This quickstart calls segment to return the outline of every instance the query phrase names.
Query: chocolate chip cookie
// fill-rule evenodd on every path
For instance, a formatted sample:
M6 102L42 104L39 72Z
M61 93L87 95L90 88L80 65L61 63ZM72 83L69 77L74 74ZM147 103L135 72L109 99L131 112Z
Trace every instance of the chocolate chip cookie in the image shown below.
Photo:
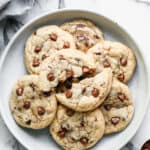
M66 32L57 26L53 25L48 25L50 26L45 26L38 29L29 37L26 43L25 48L25 61L26 67L29 73L38 74L41 63L45 58L49 56L56 51L62 49L75 48L75 45L73 37L67 32Z
M10 98L10 108L13 116L15 120L19 125L27 128L38 129L44 128L48 126L52 121L55 115L57 107L57 104L56 99L54 94L49 92L44 92L40 91L37 85L38 80L38 76L36 75L30 75L28 76L26 75L16 82L16 83L13 88Z
M134 106L132 101L132 97L128 87L126 85L115 79L113 81L111 90L108 96L100 108L104 116L106 125L105 132L105 134L108 134L121 131L122 130L131 122L134 112Z
M71 34L73 35L75 42L77 50L78 49L85 52L91 47L97 43L98 42L104 41L103 40L103 35L102 31L91 22L86 20L76 20L74 21L68 22L63 24L61 27L63 30L67 31Z
M102 114L99 108L91 112L82 113L78 112L74 112L74 111L64 107L60 105L58 108L57 115L50 128L50 132L55 141L64 149L67 150L84 150L89 148L95 145L102 137L104 133L105 126L105 122Z
M94 46L88 50L88 53L92 53L94 55L96 62L98 72L99 71L103 70L103 68L111 68L113 72L113 76L120 81L126 83L132 76L136 66L136 60L134 55L131 49L130 49L126 46L121 43L108 41L104 41L104 42L99 43Z
M89 75L94 73L96 68L95 67L95 63L93 58L91 54L89 55L84 54L84 53L77 50L69 49L65 50L64 48L63 50L61 50L56 53L43 61L41 65L41 71L39 75L39 88L45 91L53 90L59 83L59 82L63 82L68 79L75 78L77 78L83 76Z
M112 80L112 71L109 69L104 69L103 72L100 73L93 77L87 78L82 80L78 83L72 83L72 87L69 89L68 89L62 93L58 93L57 92L56 97L59 102L67 107L76 111L83 112L95 109L96 108L104 101L107 95L108 95L111 88Z

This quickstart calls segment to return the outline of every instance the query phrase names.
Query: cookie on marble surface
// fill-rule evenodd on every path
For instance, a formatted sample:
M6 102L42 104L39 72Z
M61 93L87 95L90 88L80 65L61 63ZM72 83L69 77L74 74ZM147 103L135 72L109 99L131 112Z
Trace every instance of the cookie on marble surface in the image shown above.
M112 79L112 73L111 69L104 69L102 72L93 77L87 78L82 80L78 83L73 83L70 89L68 89L65 91L61 93L57 93L56 96L56 97L59 102L67 107L76 111L83 112L95 109L97 107L103 102L109 93L110 89L111 89Z
M97 70L100 71L104 69L102 68L111 68L113 72L113 76L120 81L125 83L128 81L129 81L133 74L136 66L136 60L132 50L130 49L126 46L121 43L117 42L106 41L99 43L94 46L88 50L88 53L92 53L94 56L97 63L96 62Z
M74 21L73 21L65 23L62 25L61 26L62 29L69 32L69 33L73 35L75 42L77 50L78 49L85 52L94 45L98 42L104 41L103 40L103 34L101 30L91 22L87 20L76 20Z
M134 112L134 106L132 101L132 97L128 87L126 85L115 79L114 79L112 83L112 87L110 92L108 96L101 106L100 108L104 116L106 125L105 130L105 134L108 134L118 132L122 130L131 122Z
M85 150L95 145L102 137L104 133L105 127L105 123L104 118L99 108L93 111L89 112L82 113L80 112L76 112L65 107L61 105L59 105L58 108L57 115L55 119L51 125L50 129L50 133L55 141L64 149L67 150Z
M29 37L26 43L25 48L25 61L26 67L29 73L38 74L41 63L44 59L54 53L54 52L63 48L66 49L71 48L75 48L75 45L73 37L67 32L66 32L57 26L53 25L49 25L51 26L45 26L38 29Z
M87 55L84 53L77 50L71 49L62 49L53 55L44 60L41 65L41 71L39 75L39 88L45 91L53 90L59 83L59 82L63 82L68 79L75 78L77 78L83 76L89 75L94 73L96 69L95 62L92 55Z
M12 92L10 98L10 108L13 116L15 120L19 125L27 128L38 129L44 128L48 126L52 121L53 120L56 113L57 106L57 102L54 94L49 92L44 92L40 91L37 85L38 80L38 76L36 75L26 75L19 80L17 81L12 90Z

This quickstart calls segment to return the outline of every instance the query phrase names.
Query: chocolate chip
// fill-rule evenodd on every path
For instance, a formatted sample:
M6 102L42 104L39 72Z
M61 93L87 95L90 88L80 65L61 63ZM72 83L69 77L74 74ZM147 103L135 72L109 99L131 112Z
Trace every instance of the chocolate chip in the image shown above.
M101 52L96 52L93 54L97 55L101 55Z
M36 85L34 83L30 83L29 85L32 89L34 92Z
M40 107L37 107L38 115L42 116L43 115L45 114L45 110L42 106L38 106Z
M34 34L35 35L36 35L36 31L32 33Z
M73 76L73 71L71 70L67 70L66 73L66 77L68 78L72 78Z
M23 107L23 108L28 109L29 109L31 104L30 105L30 101L25 101Z
M46 59L47 57L44 53L42 56L42 60Z
M127 59L125 57L121 57L123 58L120 58L120 63L122 66L126 66L127 64Z
M85 26L86 25L79 23L81 24L77 24L76 27L79 28L84 28Z
M34 50L34 52L39 53L41 51L42 47L38 46L36 46Z
M49 81L53 81L55 78L53 73L48 73L47 78Z
M50 91L46 92L48 91L43 91L42 94L44 97L49 97L51 95Z
M99 39L101 38L97 35L94 35L94 38Z
M68 89L65 93L65 94L67 98L71 98L72 96L72 92L69 90Z
M25 122L28 126L29 125L31 124L31 120L30 119Z
M150 140L149 140L145 142L142 147L141 150L150 150Z
M88 144L88 139L86 137L83 137L80 139L80 143L84 145Z
M54 41L58 40L57 39L57 35L55 33L51 33L50 35L50 39Z
M112 124L116 125L117 124L119 123L120 119L120 117L112 117L111 120Z
M16 93L18 96L22 96L24 89L21 87L20 87L16 89Z
M75 111L71 110L72 109L67 109L66 114L70 117L74 115Z
M111 104L105 104L104 107L107 111L111 110L112 107Z
M99 90L95 88L92 90L92 94L94 97L98 97L99 93Z
M88 74L90 71L89 67L87 66L83 66L82 69L83 74Z
M68 42L64 42L63 48L70 48L70 43Z
M103 65L105 68L110 67L110 64L108 60L106 59L103 63Z
M118 80L123 81L124 81L124 77L125 79L124 74L119 74L117 77Z
M32 63L33 68L34 67L38 67L40 64L39 59L34 59Z
M117 94L118 99L121 99L119 100L124 101L126 98L125 94L120 92L118 93Z
M58 136L62 138L64 138L67 132L67 129L63 128L62 127L60 131L58 131Z

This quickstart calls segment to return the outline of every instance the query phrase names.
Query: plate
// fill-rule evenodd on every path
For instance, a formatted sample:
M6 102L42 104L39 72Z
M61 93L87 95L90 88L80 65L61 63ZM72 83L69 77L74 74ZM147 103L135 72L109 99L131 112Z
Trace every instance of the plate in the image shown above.
M138 128L141 123L147 108L149 100L149 89L148 68L141 52L142 51L127 32L115 22L99 14L92 12L84 10L65 10L67 9L53 12L48 12L37 18L33 20L21 28L16 34L10 42L6 48L1 58L0 67L0 84L1 82L0 91L0 98L1 102L0 107L1 114L8 128L18 141L28 149L48 150L51 149L56 150L60 149L57 145L52 139L48 132L48 129L39 130L35 130L25 129L17 125L12 117L11 113L9 109L9 98L14 82L21 77L26 74L27 74L24 63L24 46L25 42L30 34L39 27L50 24L61 24L69 20L73 20L79 18L88 19L92 21L104 31L105 39L119 41L127 45L132 48L136 56L137 60L137 67L134 75L132 79L128 85L132 92L134 101L135 108L135 112L134 117L132 121L128 127L123 131L119 133L106 136L101 140L100 140L96 146L91 149L96 150L101 149L106 150L119 149L125 145L133 136L136 132Z

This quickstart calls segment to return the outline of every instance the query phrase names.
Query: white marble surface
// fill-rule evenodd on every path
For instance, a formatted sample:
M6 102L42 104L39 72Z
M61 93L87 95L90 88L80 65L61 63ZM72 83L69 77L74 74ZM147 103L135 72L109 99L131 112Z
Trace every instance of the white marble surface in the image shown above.
M149 42L150 38L149 39L150 33L150 2L144 2L147 0L93 0L65 0L65 7L68 8L78 8L89 9L100 13L113 19L121 25L132 35L139 45L139 46L143 48L144 50L143 52L147 61L150 61L150 46ZM2 120L0 118L0 150L25 150L13 137L7 129ZM138 150L141 146L146 140L150 139L150 108L149 108L141 126L136 134L131 141L134 145L134 147ZM39 0L39 1L36 5L34 11L27 12L31 15L25 16L24 15L23 19L21 18L22 23L26 23L29 20L43 11L52 10L57 9L59 6L59 0Z

